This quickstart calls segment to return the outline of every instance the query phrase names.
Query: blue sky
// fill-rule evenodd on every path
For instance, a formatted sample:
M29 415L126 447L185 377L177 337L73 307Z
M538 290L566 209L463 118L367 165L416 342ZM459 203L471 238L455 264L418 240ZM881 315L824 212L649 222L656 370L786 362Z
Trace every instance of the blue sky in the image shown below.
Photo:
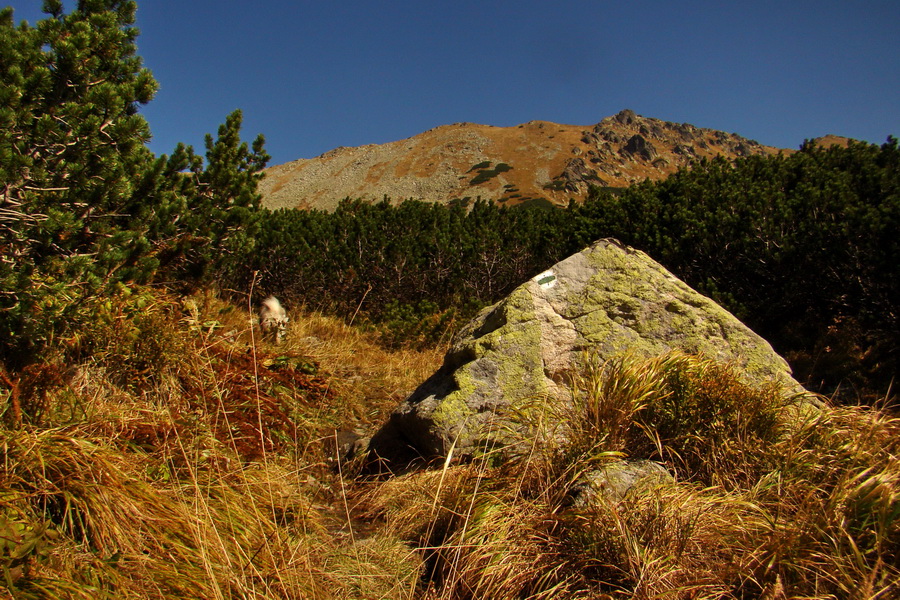
M202 149L204 133L215 131L234 108L243 109L245 139L264 133L273 164L312 157L337 147L390 142L461 120L505 127L535 119L588 126L627 107L645 116L738 133L768 145L795 149L806 139L831 133L878 143L900 134L900 8L898 0L706 2L700 1L471 1L467 0L314 2L278 0L138 0L139 52L161 85L158 95L143 111L154 133L151 150L168 154L179 140ZM41 19L40 0L0 1L0 5L14 6L16 21Z

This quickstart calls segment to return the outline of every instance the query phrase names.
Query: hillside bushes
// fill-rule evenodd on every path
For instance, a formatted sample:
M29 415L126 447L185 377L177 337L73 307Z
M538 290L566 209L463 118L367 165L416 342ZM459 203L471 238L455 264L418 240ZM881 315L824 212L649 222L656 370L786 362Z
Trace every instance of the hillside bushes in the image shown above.
M601 237L615 237L650 254L682 279L723 304L770 341L792 361L798 376L815 390L830 392L843 384L845 392L883 394L897 371L900 324L898 317L900 246L900 155L895 138L881 146L854 143L848 148L819 148L809 143L791 157L748 157L733 164L723 159L701 162L661 182L640 184L616 194L597 188L583 205L572 204L565 210L542 210L526 207L503 208L479 200L468 210L414 201L393 205L388 200L375 204L345 199L333 214L316 211L263 212L256 252L232 266L227 277L230 287L247 290L256 272L262 289L308 305L363 317L372 322L391 322L396 331L424 331L414 321L440 315L470 316L477 307L500 300L520 283Z
M588 225L647 251L691 285L720 301L785 354L803 379L817 389L832 390L843 383L860 389L873 385L883 393L897 373L900 332L900 239L900 152L894 137L882 146L855 143L846 148L820 148L808 143L791 157L748 157L732 165L723 159L703 162L666 180L629 189L619 200L600 193L583 207Z
M261 293L276 293L293 301L350 315L358 313L377 323L396 315L435 314L447 311L471 316L474 309L505 295L532 273L536 263L555 262L563 258L573 245L563 243L551 232L563 229L552 224L567 215L561 211L504 210L482 200L468 210L411 200L394 207L387 200L377 204L344 200L333 213L287 210L264 214L256 244L258 251L247 257L229 273L231 288L248 290L254 273L258 271Z

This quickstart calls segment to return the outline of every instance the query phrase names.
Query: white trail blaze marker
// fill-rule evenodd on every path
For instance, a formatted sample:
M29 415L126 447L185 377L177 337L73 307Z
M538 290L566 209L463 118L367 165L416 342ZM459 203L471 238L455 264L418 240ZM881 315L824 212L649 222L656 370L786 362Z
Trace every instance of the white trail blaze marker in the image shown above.
M543 289L548 289L556 286L557 278L555 274L551 269L540 274L532 279Z

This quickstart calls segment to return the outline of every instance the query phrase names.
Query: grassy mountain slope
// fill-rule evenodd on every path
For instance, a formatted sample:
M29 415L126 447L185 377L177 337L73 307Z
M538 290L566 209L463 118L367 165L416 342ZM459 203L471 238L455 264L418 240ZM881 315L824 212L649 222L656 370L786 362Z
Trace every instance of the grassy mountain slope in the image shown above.
M624 188L635 181L662 179L696 159L721 155L728 157L776 154L784 150L761 145L738 135L639 116L627 109L590 127L533 121L510 128L464 123L438 127L408 139L386 144L336 149L312 159L303 159L268 168L260 189L267 208L306 208L333 209L343 197L381 200L385 195L397 200L413 198L446 203L454 199L482 197L514 204L538 198L564 205L570 197L585 198L589 184Z

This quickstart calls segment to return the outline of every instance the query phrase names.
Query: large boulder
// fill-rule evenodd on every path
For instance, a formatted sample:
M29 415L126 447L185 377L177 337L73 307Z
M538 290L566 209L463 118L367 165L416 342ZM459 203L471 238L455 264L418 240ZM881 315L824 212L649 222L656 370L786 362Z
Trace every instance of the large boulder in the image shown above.
M761 338L719 305L686 285L644 253L604 238L523 284L502 301L484 310L460 331L446 356L442 367L397 408L372 441L371 448L376 455L396 457L403 447L422 456L445 456L452 446L456 456L470 454L499 427L498 418L508 406L530 399L565 399L564 374L583 362L586 350L608 359L624 353L640 358L657 356L674 349L703 354L740 367L745 382L755 386L775 381L791 394L805 391L791 376L789 365Z

